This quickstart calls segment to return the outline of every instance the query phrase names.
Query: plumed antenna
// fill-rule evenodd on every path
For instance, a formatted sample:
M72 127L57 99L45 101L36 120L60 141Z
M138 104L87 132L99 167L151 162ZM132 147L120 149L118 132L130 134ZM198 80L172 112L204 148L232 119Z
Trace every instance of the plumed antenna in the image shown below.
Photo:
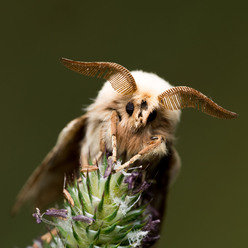
M137 90L137 86L135 81L133 77L129 71L124 67L118 64L110 62L86 62L74 61L69 59L63 58L59 60L68 68L83 75L92 77L103 78L109 81L114 90L121 94L122 95L129 95L133 93Z
M238 115L235 113L227 110L218 105L206 96L200 92L192 88L184 86L177 86L179 87L174 87L167 90L160 94L158 97L160 103L165 109L172 110L177 110L190 107L195 108L202 111L202 112L215 117L225 119L232 119L237 117Z

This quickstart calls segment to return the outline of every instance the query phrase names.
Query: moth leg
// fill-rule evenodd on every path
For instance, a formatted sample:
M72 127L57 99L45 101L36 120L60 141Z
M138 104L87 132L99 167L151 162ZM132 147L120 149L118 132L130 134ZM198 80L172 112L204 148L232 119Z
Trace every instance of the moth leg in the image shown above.
M128 161L119 167L115 169L116 171L117 172L128 167L143 156L146 155L147 155L152 152L163 142L164 142L164 138L162 136L158 135L159 136L154 136L151 138L151 142L137 154L135 155Z
M82 165L81 172L87 173L86 172L88 171L89 172L98 170L98 167L95 165L89 165L88 160L86 156L83 156L82 159Z
M112 146L112 162L115 163L116 163L117 159L117 136L116 138L117 132L117 125L118 115L116 111L113 111L111 117L111 130Z

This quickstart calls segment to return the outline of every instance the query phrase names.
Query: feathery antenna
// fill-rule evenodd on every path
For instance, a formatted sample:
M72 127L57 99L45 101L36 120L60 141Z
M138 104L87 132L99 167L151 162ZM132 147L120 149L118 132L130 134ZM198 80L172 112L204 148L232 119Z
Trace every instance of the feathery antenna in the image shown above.
M100 78L104 78L104 79L109 81L114 90L123 95L129 95L133 93L137 90L137 86L135 81L129 70L128 70L124 67L118 64L110 62L86 62L74 61L69 59L63 58L60 59L60 60L64 66L74 71L84 75L87 76Z
M235 113L227 110L218 105L206 96L200 92L192 88L184 86L177 86L179 87L174 87L167 90L160 94L158 97L160 104L165 108L171 110L177 110L190 107L195 108L196 108L207 114L218 118L227 119L232 119L237 117L238 115Z

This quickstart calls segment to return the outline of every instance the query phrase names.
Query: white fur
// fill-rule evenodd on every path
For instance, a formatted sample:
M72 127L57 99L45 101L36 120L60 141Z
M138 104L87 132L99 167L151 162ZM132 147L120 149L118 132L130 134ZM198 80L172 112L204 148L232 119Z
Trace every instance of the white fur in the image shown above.
M143 95L149 95L149 100L151 104L150 108L154 108L159 106L158 96L162 93L168 89L174 87L166 81L155 74L141 71L132 71L131 73L136 81L137 87L137 91L135 91L132 97L143 99ZM100 120L109 123L107 128L110 130L110 119L109 111L104 111L106 106L110 106L113 101L118 100L123 97L112 88L111 84L107 80L99 92L94 102L87 108L88 116L88 124L96 123ZM99 125L94 126L92 125L88 125L85 138L82 147L82 155L89 157L89 150L91 157L95 157L99 151L100 129ZM176 125L180 118L181 110L171 111L167 110L168 114L168 118ZM110 133L105 138L107 149L111 150L111 138Z
M166 90L173 87L172 85L171 85L166 81L155 74L153 73L144 72L140 70L138 71L132 71L131 73L135 80L137 85L138 90L134 94L148 93L151 95L158 101L157 99L158 95L165 91ZM99 92L97 98L95 99L95 103L94 103L87 108L88 112L90 110L97 105L106 105L114 100L119 97L119 93L118 93L112 88L111 84L107 81L108 82L105 82L102 88ZM176 111L179 115L180 115L180 111Z
M174 87L171 85L166 81L155 74L154 73L150 73L139 70L140 71L132 71L131 73L133 76L136 82L138 89L138 91L143 92L148 92L152 95L157 97L160 94L164 91L168 89Z

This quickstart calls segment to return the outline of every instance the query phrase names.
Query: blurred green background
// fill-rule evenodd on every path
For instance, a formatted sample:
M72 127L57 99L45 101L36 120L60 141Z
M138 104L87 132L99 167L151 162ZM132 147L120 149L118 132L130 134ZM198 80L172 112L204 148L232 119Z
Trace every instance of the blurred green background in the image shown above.
M183 111L182 119L177 131L177 147L182 160L182 172L171 190L167 214L159 247L179 248L186 247L215 248L248 247L248 182L247 178L248 170L247 162L245 158L247 150L247 99L248 81L248 8L247 1L116 1L71 1L65 0L21 1L14 0L1 2L1 88L0 92L2 120L0 125L1 139L1 232L0 247L24 247L45 230L37 224L31 216L30 208L26 207L15 217L10 217L10 209L18 192L28 177L54 144L59 132L69 121L83 113L81 109L91 102L90 98L94 98L101 87L103 81L85 78L64 68L59 62L60 57L86 61L111 61L119 63L131 70L138 69L155 72L173 85L187 85L201 91L226 108L239 113L238 119L226 121L212 118L194 110L188 109Z

